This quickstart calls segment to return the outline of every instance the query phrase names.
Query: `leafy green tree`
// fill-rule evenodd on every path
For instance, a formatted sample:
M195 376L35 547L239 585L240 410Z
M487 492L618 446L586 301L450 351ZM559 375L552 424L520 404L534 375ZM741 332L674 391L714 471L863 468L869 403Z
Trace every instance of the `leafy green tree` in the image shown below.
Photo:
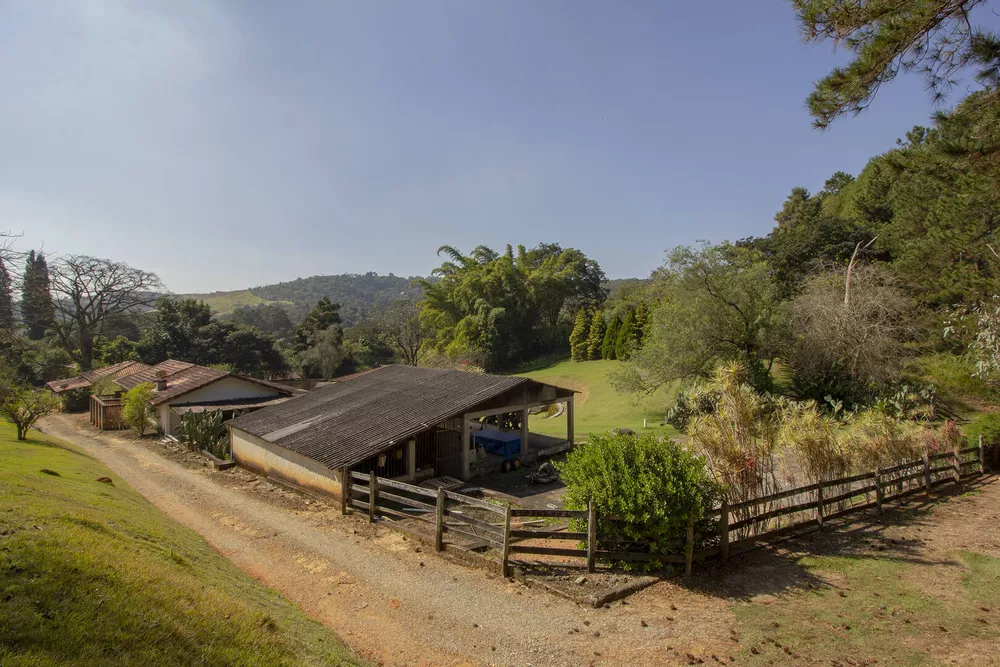
M154 392L154 385L150 383L140 383L123 394L121 408L122 419L125 424L137 432L140 437L145 435L153 415L153 409L150 403Z
M601 359L613 360L616 359L617 345L617 341L622 322L618 315L614 315L606 329L601 348Z
M771 364L785 346L787 338L787 316L782 305L781 290L772 269L760 252L726 243L717 246L677 247L669 254L667 262L655 275L662 298L654 307L646 328L643 345L634 355L631 363L620 369L612 378L618 387L630 391L650 390L677 379L707 377L719 360L741 360L749 370L752 383L760 389L769 389Z
M935 100L940 100L955 83L961 70L969 66L977 68L976 77L982 85L995 87L1000 81L1000 40L984 26L974 26L970 19L970 11L984 0L874 0L866 2L851 0L791 0L804 37L811 41L828 41L845 47L854 57L846 66L838 67L817 83L807 102L815 126L823 128L845 113L856 114L867 108L883 85L893 80L900 71L922 72Z
M286 310L281 306L273 304L264 304L257 306L247 306L237 309L222 319L226 321L230 321L240 326L258 329L265 333L280 337L288 335L294 328Z
M573 361L585 361L587 358L587 344L588 322L585 311L581 308L578 312L570 338L571 357Z
M696 524L696 534L701 535L713 529L705 519L719 494L703 459L678 443L649 434L631 435L592 434L588 442L577 445L559 467L561 477L567 488L565 503L568 509L586 509L592 501L597 512L599 524L597 533L603 545L620 547L622 541L647 549L654 555L677 554L690 521ZM609 521L600 517L617 516L624 520Z
M803 187L795 187L785 201L782 208L774 217L778 229L782 230L795 228L803 225L807 225L820 214L821 202L818 198L812 197L807 189Z
M25 326L27 337L32 340L40 340L54 323L55 312L50 291L50 280L47 262L43 254L32 250L28 253L22 281L22 294L20 306L21 316Z
M295 333L296 347L301 351L313 345L318 333L332 326L341 327L340 304L332 303L328 297L323 297L316 304L300 324Z
M601 356L605 333L605 325L604 314L600 309L596 309L592 318L587 339L587 359L592 360L597 360L602 358Z
M131 360L137 360L136 343L123 336L119 336L102 347L101 361L107 365L111 365Z
M151 321L137 347L137 351L141 360L149 364L154 364L170 359L193 362L198 357L199 337L202 330L212 323L212 314L207 303L193 299L178 299L171 297L162 297L157 300Z
M20 385L6 387L0 400L0 417L15 426L18 440L25 440L29 431L39 419L59 411L61 402L52 393L45 390L38 390Z
M300 354L303 371L306 377L331 378L335 376L338 369L346 357L343 346L343 333L339 326L330 326L318 331L312 338L312 345Z
M615 343L615 357L619 360L629 360L635 340L635 320L634 311L629 311L626 315L619 330Z
M376 321L380 336L402 363L413 366L417 366L425 351L425 345L431 333L420 317L420 306L414 301L400 299L393 303Z

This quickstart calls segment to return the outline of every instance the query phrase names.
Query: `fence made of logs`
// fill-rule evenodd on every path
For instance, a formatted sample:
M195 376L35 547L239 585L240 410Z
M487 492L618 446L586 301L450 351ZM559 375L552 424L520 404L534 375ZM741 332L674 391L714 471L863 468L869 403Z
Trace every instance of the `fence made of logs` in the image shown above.
M595 571L597 562L651 561L681 565L689 576L695 563L717 558L726 561L731 555L752 548L757 542L816 527L822 528L826 522L856 512L871 509L881 512L885 503L918 492L931 493L934 488L947 483L957 483L985 472L984 448L980 438L979 445L941 453L924 453L922 458L860 474L823 481L731 504L725 501L706 516L713 529L704 530L705 521L688 520L686 534L672 545L674 553L652 553L642 550L640 545L600 537L598 518L605 522L623 521L622 517L599 515L592 504L585 510L513 508L442 489L430 489L354 471L341 470L346 492L342 494L342 511L361 510L374 522L379 515L396 520L413 520L433 526L435 550L444 550L445 536L451 534L474 545L498 550L504 576L508 576L513 565L521 564L519 557L533 555L562 558L557 565ZM576 545L554 546L530 544L534 540L562 540ZM555 528L549 524L556 519L567 519L571 525Z

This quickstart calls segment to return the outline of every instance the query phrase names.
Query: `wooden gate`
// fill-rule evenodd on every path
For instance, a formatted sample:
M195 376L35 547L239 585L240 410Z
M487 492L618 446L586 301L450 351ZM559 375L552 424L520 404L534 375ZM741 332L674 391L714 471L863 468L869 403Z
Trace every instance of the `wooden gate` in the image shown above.
M461 479L465 477L465 472L462 465L462 451L461 434L451 430L436 429L433 434L437 445L437 456L435 468L435 476L449 476Z

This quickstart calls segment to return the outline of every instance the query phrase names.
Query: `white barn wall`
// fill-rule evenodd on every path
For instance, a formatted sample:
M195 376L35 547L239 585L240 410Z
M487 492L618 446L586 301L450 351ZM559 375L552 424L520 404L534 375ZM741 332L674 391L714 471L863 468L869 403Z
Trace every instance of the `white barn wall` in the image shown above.
M338 474L321 463L303 455L267 441L234 427L230 427L231 446L233 459L242 467L298 488L337 498L341 495L341 482Z
M177 397L172 403L191 403L264 397L281 395L277 390L234 377L227 377L215 381L208 385Z

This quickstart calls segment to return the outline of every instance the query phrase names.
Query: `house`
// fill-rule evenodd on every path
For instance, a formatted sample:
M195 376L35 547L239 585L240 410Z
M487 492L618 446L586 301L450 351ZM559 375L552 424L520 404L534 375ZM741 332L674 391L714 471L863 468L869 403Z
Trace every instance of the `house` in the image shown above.
M84 372L74 377L50 381L45 385L56 394L63 394L71 391L90 388L106 377L114 379L133 373L151 368L146 364L136 361L125 361L116 364Z
M433 477L450 476L464 480L499 469L505 460L478 447L472 435L478 429L485 428L483 421L502 414L504 423L517 425L507 431L519 433L519 461L570 448L573 442L573 409L574 391L524 378L393 365L358 374L276 405L228 421L233 458L244 467L301 489L339 496L343 471L349 469L414 482ZM567 438L563 439L528 433L528 410L557 403L567 403Z
M301 392L293 388L268 381L243 376L226 371L174 360L168 360L115 379L114 384L123 392L143 383L154 384L154 390L150 401L159 433L175 434L185 413L221 410L229 417L236 411L253 410L279 403ZM121 398L119 393L111 396L91 396L91 422L102 429L121 428L120 415Z

